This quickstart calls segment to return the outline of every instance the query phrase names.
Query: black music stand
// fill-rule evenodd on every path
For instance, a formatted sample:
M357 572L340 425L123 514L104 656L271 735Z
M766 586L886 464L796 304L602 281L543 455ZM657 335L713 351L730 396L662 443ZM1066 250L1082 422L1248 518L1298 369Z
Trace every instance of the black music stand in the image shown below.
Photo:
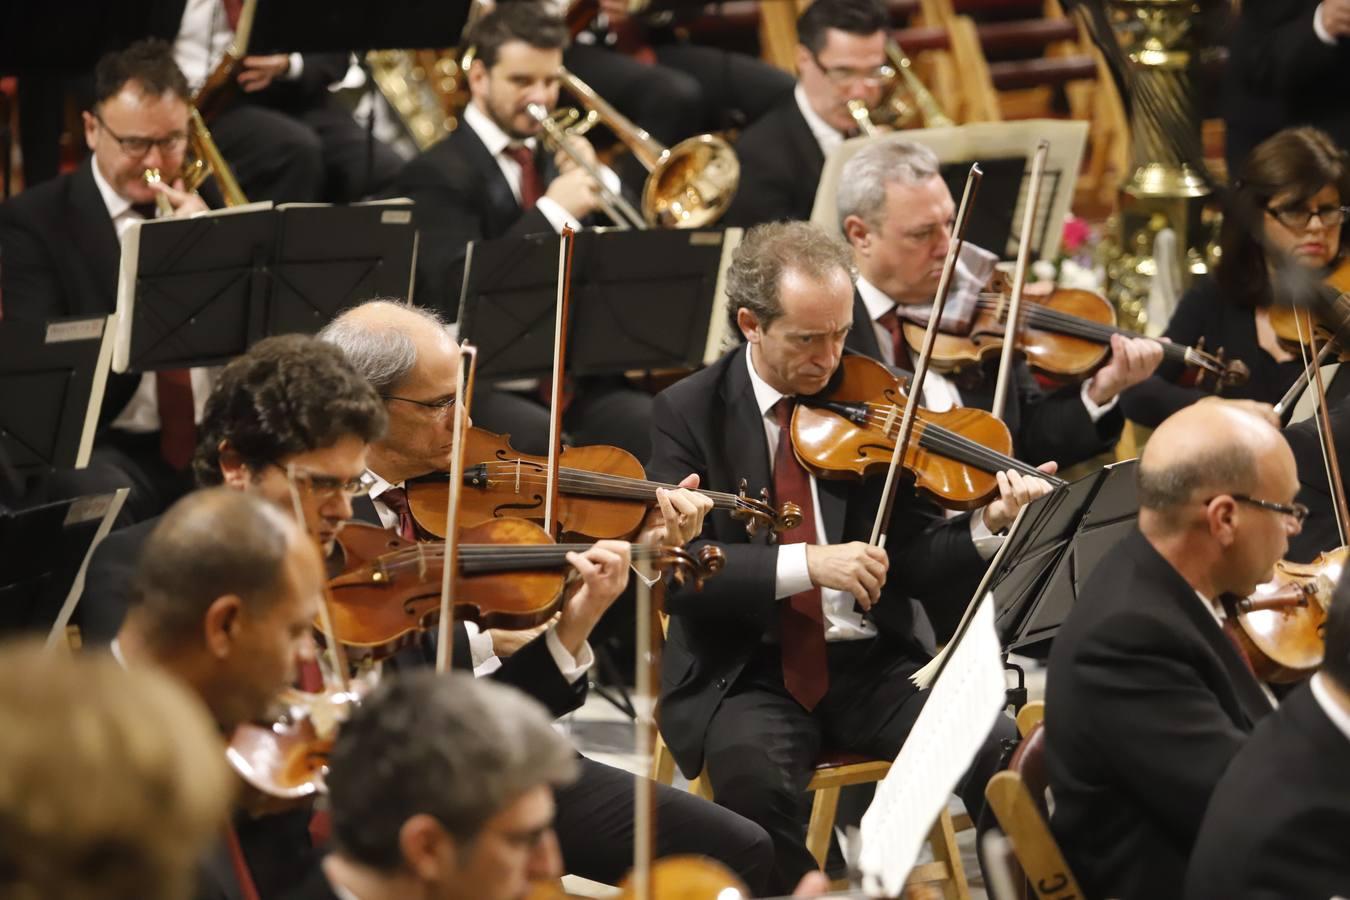
M14 512L0 513L0 636L22 632L53 632L65 628L83 586L83 576L94 547L108 532L128 492L125 487L114 493L70 499Z
M636 370L697 367L705 360L712 317L717 311L718 282L725 241L724 232L674 231L583 231L575 237L567 370L576 375L614 375ZM545 234L474 242L469 247L458 319L461 337L472 341L479 349L478 374L493 381L543 377L552 371L559 237Z
M983 172L979 190L979 215L971 217L966 236L967 241L1002 256L1014 232L1014 218L1023 184L1027 161L1025 156L982 158L978 160ZM955 198L961 196L973 160L956 162L944 160L940 166L940 174ZM1033 260L1039 258L1040 236L1032 242Z
M0 321L0 451L20 477L44 475L57 470L86 467L97 427L112 350L113 336L108 317L54 320L43 324L13 320Z
M276 333L315 333L344 309L374 297L410 297L417 240L408 203L372 203L347 206L256 204L184 219L165 219L136 223L124 238L118 296L119 327L112 365L117 373L222 364L246 351L257 340Z

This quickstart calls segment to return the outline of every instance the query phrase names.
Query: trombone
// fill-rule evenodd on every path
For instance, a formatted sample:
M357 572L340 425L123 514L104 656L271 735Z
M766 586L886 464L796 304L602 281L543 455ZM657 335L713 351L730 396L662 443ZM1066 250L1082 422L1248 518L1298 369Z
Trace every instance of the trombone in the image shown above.
M186 192L195 192L207 178L214 174L227 207L240 206L248 202L231 169L216 145L198 109L189 105L188 146L183 168L178 174L165 178L157 168L146 169L142 177L148 183L182 179ZM172 215L173 209L167 198L162 194L156 194L156 205L161 216Z
M870 110L863 101L856 99L848 101L849 111L862 134L871 137L879 135L892 128L907 127L901 124L920 116L924 127L950 127L955 124L942 110L936 99L913 70L913 63L894 39L887 39L885 51L893 73L890 89L875 110ZM889 108L891 125L887 126L877 122L873 114ZM913 99L913 108L900 97L900 81Z
M586 171L596 185L601 207L618 228L625 230L645 230L649 227L646 220L619 191L611 190L603 176L607 168L593 163L574 149L569 139L571 135L585 133L579 130L570 132L564 122L569 118L574 121L578 118L574 111L568 111L568 116L555 118L541 104L532 103L527 106L527 112L542 126L551 146L562 151L579 167Z
M544 127L551 140L600 182L596 169L569 151L563 136L584 134L595 124L604 124L626 145L649 174L643 186L640 213L620 196L614 205L632 228L649 227L698 229L716 222L729 206L739 182L739 162L730 144L711 134L697 135L667 148L621 114L584 82L562 67L559 72L561 84L587 109L587 115L566 112L567 125L562 124L539 108L530 112ZM609 192L600 181L603 201Z

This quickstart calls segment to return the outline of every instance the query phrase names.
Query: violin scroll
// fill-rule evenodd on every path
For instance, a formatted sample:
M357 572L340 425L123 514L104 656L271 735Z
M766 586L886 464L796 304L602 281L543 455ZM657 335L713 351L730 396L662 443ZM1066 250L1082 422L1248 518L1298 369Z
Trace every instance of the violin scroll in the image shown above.
M733 518L745 521L747 533L752 537L758 533L761 527L769 527L775 535L781 534L798 526L801 520L801 510L795 503L785 503L781 510L776 510L771 503L767 487L761 489L759 499L749 497L747 479L740 480L735 511L731 512Z
M660 570L670 569L677 583L684 584L687 580L691 580L696 590L701 590L704 581L721 570L725 564L725 553L721 548L711 544L705 544L693 553L681 547L657 546L646 548L650 551L647 555L653 566ZM642 550L641 545L634 545L634 551Z

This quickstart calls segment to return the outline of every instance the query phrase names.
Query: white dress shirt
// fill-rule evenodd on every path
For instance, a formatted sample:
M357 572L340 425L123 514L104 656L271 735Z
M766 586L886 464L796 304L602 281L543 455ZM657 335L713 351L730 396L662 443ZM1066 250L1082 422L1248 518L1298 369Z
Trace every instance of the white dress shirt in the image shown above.
M233 38L233 31L229 26L223 3L218 0L187 0L173 48L174 59L194 91L200 88L223 57ZM289 70L281 77L287 80L299 79L303 66L303 59L300 53L291 53L289 57Z
M1350 713L1332 695L1326 683L1327 676L1320 672L1313 675L1311 680L1310 689L1314 698L1335 727L1350 741Z
M563 646L556 634L556 627L550 627L545 634L547 646L560 672L569 683L574 683L584 675L594 663L593 651L588 642L583 643L580 653L575 657ZM496 656L491 635L473 622L463 621L469 641L471 659L475 677L489 674L502 666L501 660ZM372 470L366 470L373 480L369 494L383 527L396 531L399 524L399 514L379 500L379 496L392 487L402 487L406 485L392 485Z
M112 422L111 427L134 433L153 433L160 429L155 373L146 371L142 376L136 390L128 403ZM96 159L90 161L94 181L111 219L120 246L133 223L144 221L144 217L132 207L131 202L117 193L102 175ZM213 387L217 370L214 366L190 369L190 377L193 394L194 420L200 423L206 401Z

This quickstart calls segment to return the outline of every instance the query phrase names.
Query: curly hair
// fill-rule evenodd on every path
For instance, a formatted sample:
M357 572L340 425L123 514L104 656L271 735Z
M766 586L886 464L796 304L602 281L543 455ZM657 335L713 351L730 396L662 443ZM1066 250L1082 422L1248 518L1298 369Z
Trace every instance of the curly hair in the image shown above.
M387 426L387 413L374 388L351 366L339 349L316 338L295 334L263 339L224 368L205 408L192 469L200 486L221 484L220 445L226 441L252 471L294 455L331 446L344 437L353 434L368 444L382 437Z
M738 310L743 307L753 313L761 326L766 328L783 314L779 290L784 272L788 269L821 281L835 271L842 270L853 280L852 258L845 245L807 222L775 222L757 226L749 230L735 250L726 277L727 307L732 333L741 335L737 319Z

